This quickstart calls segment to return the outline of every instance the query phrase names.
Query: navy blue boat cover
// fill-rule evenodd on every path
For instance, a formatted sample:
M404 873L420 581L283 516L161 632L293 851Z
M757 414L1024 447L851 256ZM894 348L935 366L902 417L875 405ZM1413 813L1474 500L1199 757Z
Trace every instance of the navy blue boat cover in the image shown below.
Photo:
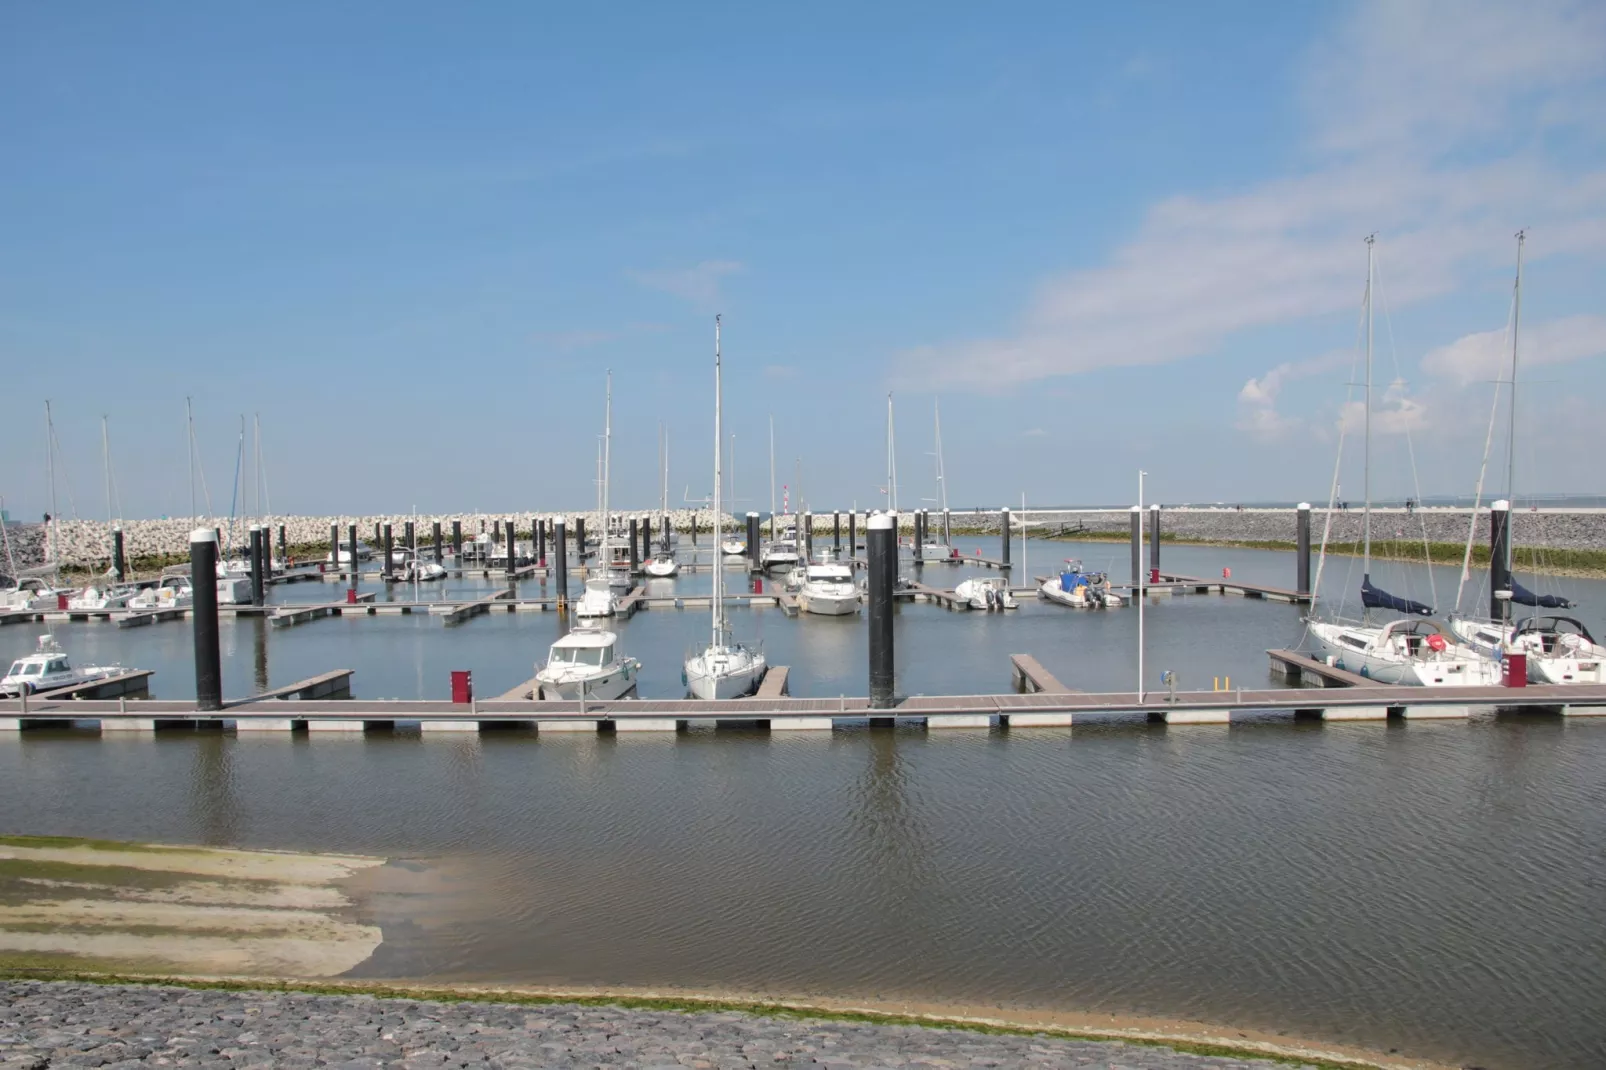
M1382 608L1391 609L1404 613L1431 616L1433 612L1432 608L1421 603L1392 595L1385 591L1372 585L1368 575L1363 580L1361 591L1362 605L1367 608Z
M1523 605L1547 608L1571 608L1574 604L1567 599L1560 596L1550 595L1538 595L1522 586L1513 575L1511 582L1512 602Z

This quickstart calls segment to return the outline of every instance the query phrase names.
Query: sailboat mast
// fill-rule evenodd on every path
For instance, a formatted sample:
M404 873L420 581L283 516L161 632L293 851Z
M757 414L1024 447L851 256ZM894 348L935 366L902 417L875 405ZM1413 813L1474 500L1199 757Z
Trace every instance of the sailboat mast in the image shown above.
M769 417L769 464L770 486L770 508L769 512L770 540L774 540L776 535L775 524L776 495L774 434L773 413Z
M112 498L111 469L109 455L109 442L108 417L103 413L102 422L103 456L104 479L108 526L109 529L114 523Z
M716 649L722 646L722 622L723 594L721 548L722 528L723 434L722 423L721 315L716 316L715 380L714 456L713 529L713 571L711 625L712 633L711 646Z
M601 544L599 552L602 568L607 569L612 565L609 537L609 479L611 467L611 369L608 369L606 379L605 402L605 429L603 439L603 449L600 492L601 534ZM511 559L512 549L511 532L509 538L509 553Z
M890 391L887 396L888 402L887 427L887 462L888 496L889 511L896 515L898 511L896 475L894 422L893 407L893 396Z
M45 400L47 430L47 478L49 489L50 511L50 522L47 529L47 554L50 564L56 564L58 557L57 537L58 511L54 463L55 439L50 400Z
M940 399L934 398L934 431L937 462L938 492L938 505L943 519L943 544L948 545L952 539L949 529L949 511L946 487L945 469L940 428Z
M189 471L189 484L191 508L190 513L192 519L198 516L195 489L195 447L192 402L192 398L186 395L187 451Z
M1364 508L1363 521L1364 535L1363 576L1369 575L1371 540L1370 453L1371 447L1370 430L1373 359L1374 255L1375 235L1369 235L1365 240L1368 258L1368 271L1366 293L1366 346L1364 400L1364 421L1363 480Z
M1508 434L1508 469L1506 493L1507 500L1515 504L1514 492L1515 452L1515 435L1517 416L1516 394L1518 359L1518 335L1520 324L1522 269L1525 230L1516 233L1517 245L1517 268L1514 295ZM1507 538L1508 556L1507 565L1509 570L1509 547L1511 540Z

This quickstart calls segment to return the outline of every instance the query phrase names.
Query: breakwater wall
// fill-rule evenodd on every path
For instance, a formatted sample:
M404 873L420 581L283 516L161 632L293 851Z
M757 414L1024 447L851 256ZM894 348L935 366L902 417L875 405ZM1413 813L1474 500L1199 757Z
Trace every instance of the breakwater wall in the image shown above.
M235 546L243 542L250 522L285 527L288 545L326 551L330 525L357 526L360 538L372 540L375 524L392 524L398 543L405 523L416 520L421 541L429 541L432 523L439 521L448 532L452 521L461 521L466 539L510 518L525 539L535 520L584 517L588 532L600 530L597 512L508 512L496 513L273 516L233 524ZM1214 509L1163 509L1162 529L1168 536L1219 542L1292 541L1295 537L1295 510L1283 508ZM1513 511L1515 546L1572 550L1606 550L1606 511L1578 510ZM1425 528L1428 542L1456 543L1465 541L1471 510L1438 508L1408 512L1402 509L1373 510L1373 537L1377 540L1421 540ZM131 560L187 557L189 533L198 526L219 526L229 537L229 522L205 518L177 517L122 521L126 551ZM1025 514L1033 534L1080 533L1124 538L1129 531L1130 511L1032 510ZM110 539L105 521L63 520L56 524L57 560L66 567L97 567L109 561ZM35 567L46 561L46 533L43 524L13 524L7 528L12 556L19 569ZM954 511L950 518L956 534L998 534L1000 518L996 511ZM1363 517L1358 509L1334 514L1329 544L1339 546L1359 541ZM669 514L676 531L689 532L695 516L698 532L710 532L714 515L710 509L675 509ZM831 538L833 513L814 513L815 537ZM1477 517L1476 542L1487 544L1488 518L1486 510ZM615 510L615 517L656 517L656 510ZM1318 510L1313 517L1313 538L1319 540L1327 516ZM725 530L740 530L741 524L733 514L725 514ZM900 531L913 531L912 513L900 516ZM866 516L860 512L856 527L862 539ZM849 516L841 514L845 534ZM1018 529L1021 514L1011 518Z

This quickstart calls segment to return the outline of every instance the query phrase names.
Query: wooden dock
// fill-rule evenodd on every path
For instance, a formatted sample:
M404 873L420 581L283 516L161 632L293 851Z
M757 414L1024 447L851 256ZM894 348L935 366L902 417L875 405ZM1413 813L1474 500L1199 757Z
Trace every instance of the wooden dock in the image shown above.
M240 704L246 704L272 700L287 700L310 701L324 699L349 699L351 695L351 679L355 670L341 668L252 696Z
M42 692L30 697L31 701L112 699L120 697L143 698L148 695L150 678L154 675L154 670L135 669L96 680Z
M767 671L757 691L753 697L758 700L770 700L779 699L789 694L789 666L770 666Z
M1025 654L1011 654L1010 658L1012 682L1018 692L1029 694L1045 694L1056 695L1075 693L1059 681L1040 664L1035 657Z
M429 612L435 616L440 616L445 624L455 625L490 611L493 606L506 605L512 600L513 591L504 589L489 597L472 602L453 605L446 603L433 604Z
M358 593L355 602L346 601L305 605L284 605L271 607L274 611L267 617L272 627L288 627L328 616L340 616L345 613L359 610L366 613L375 599L375 592Z
M1283 649L1274 649L1267 652L1270 658L1272 674L1283 678L1292 686L1298 686L1307 676L1315 681L1315 686L1334 687L1373 687L1402 685L1386 685L1363 675L1328 664L1322 659L1307 653Z
M1209 593L1234 594L1246 597L1300 604L1310 604L1314 601L1312 595L1270 585L1248 583L1229 579L1210 579L1162 573L1161 580L1176 587L1192 588L1198 593Z

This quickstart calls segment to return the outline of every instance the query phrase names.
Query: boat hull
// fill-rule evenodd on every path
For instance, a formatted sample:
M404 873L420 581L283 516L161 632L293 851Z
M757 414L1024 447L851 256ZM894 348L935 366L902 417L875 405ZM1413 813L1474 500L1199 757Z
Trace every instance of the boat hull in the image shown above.
M1334 667L1357 673L1379 683L1418 686L1497 686L1501 681L1500 665L1469 652L1459 656L1407 657L1387 651L1363 650L1341 640L1341 634L1363 639L1376 635L1377 629L1348 627L1325 622L1312 622L1309 633L1323 653L1332 657Z
M804 611L812 614L834 616L849 615L859 612L861 604L859 594L839 595L810 593L805 585L798 597L798 604Z
M636 675L625 666L620 666L607 673L581 679L543 679L537 675L539 699L552 700L577 701L583 698L588 701L609 701L625 697L635 692L637 687Z
M686 685L692 697L700 700L713 701L741 698L757 689L767 669L765 659L760 655L750 655L745 652L741 655L728 655L711 660L702 654L688 660L685 667Z

